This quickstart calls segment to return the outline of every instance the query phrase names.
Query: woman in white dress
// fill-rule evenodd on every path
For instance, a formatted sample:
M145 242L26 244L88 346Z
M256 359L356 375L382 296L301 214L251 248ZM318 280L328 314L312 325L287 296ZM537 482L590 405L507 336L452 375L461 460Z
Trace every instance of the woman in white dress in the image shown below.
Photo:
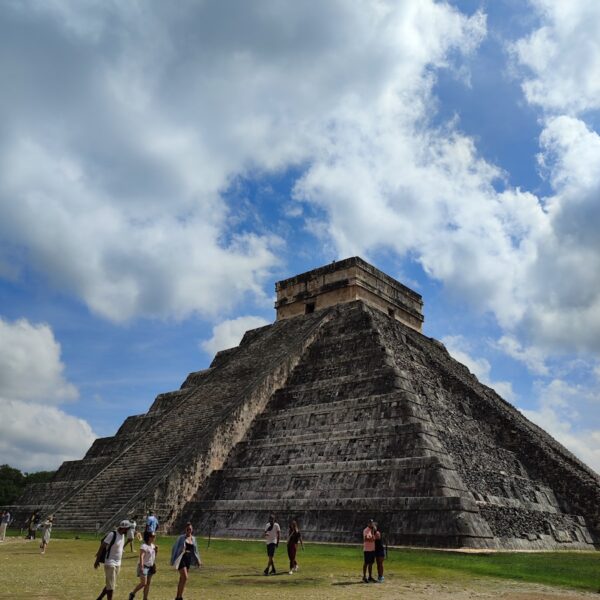
M50 540L53 521L53 516L49 516L47 520L42 524L43 534L42 539L40 544L41 554L45 554L45 550Z

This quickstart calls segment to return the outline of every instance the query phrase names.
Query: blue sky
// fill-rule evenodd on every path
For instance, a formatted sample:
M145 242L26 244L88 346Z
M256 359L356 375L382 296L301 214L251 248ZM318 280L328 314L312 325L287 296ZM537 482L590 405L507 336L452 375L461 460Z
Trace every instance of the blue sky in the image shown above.
M236 344L246 329L273 321L274 281L356 254L422 293L425 303L425 333L443 341L454 356L595 469L600 471L600 118L600 5L594 0L467 1L293 2L117 2L45 2L4 2L0 10L0 327L0 461L32 472L81 457L95 437L113 434L127 415L145 412L157 394L178 388L188 372L205 368L217 350Z

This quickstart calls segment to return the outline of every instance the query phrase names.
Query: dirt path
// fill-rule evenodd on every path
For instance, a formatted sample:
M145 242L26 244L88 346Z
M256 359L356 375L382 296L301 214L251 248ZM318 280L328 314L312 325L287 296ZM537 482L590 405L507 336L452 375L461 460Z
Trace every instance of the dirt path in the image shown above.
M373 589L367 589L366 584L342 583L333 583L332 588L344 588L344 593L340 594L336 592L321 595L321 589L314 598L364 598L415 600L559 600L598 600L600 594L595 593L559 590L540 585L521 583L498 581L486 579L458 587L450 585L424 582L414 582L400 583L392 582L379 585L372 584Z

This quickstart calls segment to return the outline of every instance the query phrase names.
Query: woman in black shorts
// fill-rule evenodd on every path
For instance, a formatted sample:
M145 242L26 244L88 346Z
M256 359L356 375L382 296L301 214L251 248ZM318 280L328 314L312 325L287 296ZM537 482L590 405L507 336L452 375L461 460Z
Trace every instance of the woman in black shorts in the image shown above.
M171 564L178 570L180 575L178 584L176 600L182 600L185 587L188 579L189 569L193 566L200 567L202 564L195 536L193 536L193 527L191 523L186 523L185 533L179 536L172 549Z

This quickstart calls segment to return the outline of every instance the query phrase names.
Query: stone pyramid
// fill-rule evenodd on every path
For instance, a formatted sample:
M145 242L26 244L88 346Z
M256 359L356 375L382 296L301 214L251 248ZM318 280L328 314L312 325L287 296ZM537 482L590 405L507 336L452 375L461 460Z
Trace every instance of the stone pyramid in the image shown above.
M83 460L64 463L51 483L30 486L14 509L24 513L36 508L55 513L57 526L72 529L106 529L120 519L151 507L158 511L164 530L176 530L189 519L205 533L228 537L259 537L268 512L275 512L282 523L297 517L307 540L357 542L368 517L379 521L391 544L434 547L534 549L571 548L593 549L598 537L600 477L452 358L442 344L422 334L422 297L355 256L277 283L277 322L246 333L238 347L218 353L208 369L190 374L179 390L158 396L147 414L127 418L115 436L96 440Z

